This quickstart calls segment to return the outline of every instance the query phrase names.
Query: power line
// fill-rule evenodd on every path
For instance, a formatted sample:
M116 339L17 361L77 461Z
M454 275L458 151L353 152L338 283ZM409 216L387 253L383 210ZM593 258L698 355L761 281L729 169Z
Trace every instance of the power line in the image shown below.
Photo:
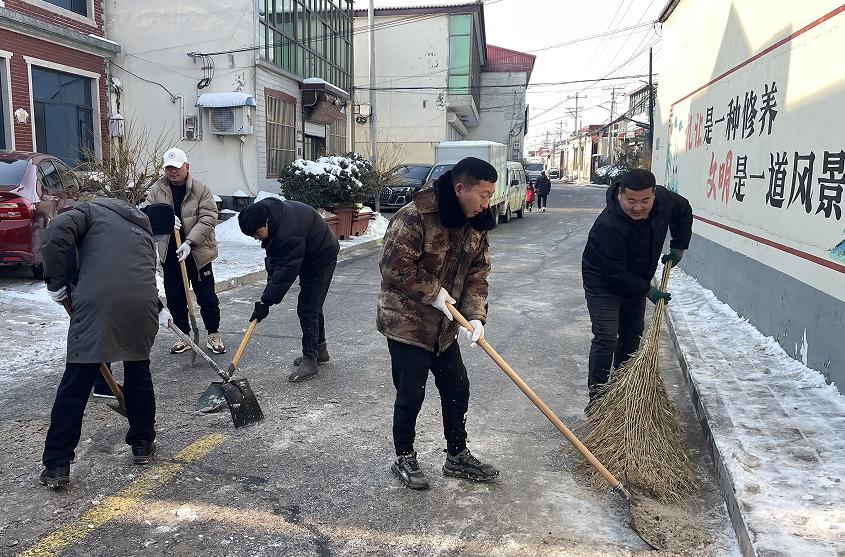
M525 87L537 87L563 85L581 83L595 83L600 81L604 81L628 79L647 77L648 74L641 74L624 76L595 78L533 84L529 84ZM440 90L451 88L447 85L445 86L419 86L397 87L378 87L374 88L364 87L355 87L359 91L397 91ZM498 88L511 88L522 87L518 85L480 85L460 87L461 90L478 90Z

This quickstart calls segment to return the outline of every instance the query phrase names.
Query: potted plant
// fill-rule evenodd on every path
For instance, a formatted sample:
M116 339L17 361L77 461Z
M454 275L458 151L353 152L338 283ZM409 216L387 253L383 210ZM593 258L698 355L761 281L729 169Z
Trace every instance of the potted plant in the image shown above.
M326 208L338 216L340 221L337 235L339 239L347 239L352 233L352 225L357 206L365 200L374 187L372 180L372 165L360 155L350 154L346 156L337 155L321 157L316 161L298 159L283 169L279 180L286 198L303 202L317 208Z

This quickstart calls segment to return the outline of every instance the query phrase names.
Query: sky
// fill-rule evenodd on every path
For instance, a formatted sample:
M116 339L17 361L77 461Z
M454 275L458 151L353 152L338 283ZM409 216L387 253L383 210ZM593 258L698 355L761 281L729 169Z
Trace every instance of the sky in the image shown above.
M648 63L648 47L653 46L654 74L660 73L660 27L653 25L668 0L484 0L486 37L489 44L537 55L528 90L529 118L526 148L531 149L543 143L548 135L551 141L561 127L565 135L574 129L575 94L579 96L579 120L582 125L609 123L612 93L611 87L616 87L616 114L627 109L628 98L624 95L647 83ZM459 4L462 0L374 0L377 7ZM562 82L631 75L646 75L641 78L590 83L560 84ZM355 0L355 9L367 9L369 0ZM607 35L556 47L570 41L603 34Z

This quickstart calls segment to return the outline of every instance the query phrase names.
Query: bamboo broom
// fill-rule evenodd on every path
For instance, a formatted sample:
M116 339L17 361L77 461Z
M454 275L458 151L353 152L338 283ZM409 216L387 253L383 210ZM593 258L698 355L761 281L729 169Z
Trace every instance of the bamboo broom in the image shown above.
M650 327L641 340L639 351L612 373L609 382L599 387L599 398L587 409L587 421L593 428L584 442L597 458L616 476L625 478L628 484L645 489L660 501L679 501L697 489L698 482L694 467L686 451L676 416L676 411L668 396L658 365L660 327L665 304L662 298L656 304ZM664 265L660 289L666 291L671 262ZM602 480L593 472L593 480L597 483Z

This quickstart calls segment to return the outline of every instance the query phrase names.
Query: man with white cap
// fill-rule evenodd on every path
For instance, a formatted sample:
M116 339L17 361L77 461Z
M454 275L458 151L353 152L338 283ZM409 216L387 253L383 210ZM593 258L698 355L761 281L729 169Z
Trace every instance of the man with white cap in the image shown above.
M219 301L215 291L212 263L218 254L215 232L218 216L216 205L211 190L189 172L188 160L184 151L174 147L165 152L163 166L164 176L154 183L147 196L148 203L165 203L173 206L176 219L176 228L181 230L182 243L176 246L175 236L171 236L163 266L164 284L168 307L173 317L173 322L186 334L190 333L187 303L181 273L180 262L185 262L190 283L193 289L208 336L207 347L219 355L226 351L219 333L220 314ZM175 354L190 350L190 345L179 339L170 350Z

